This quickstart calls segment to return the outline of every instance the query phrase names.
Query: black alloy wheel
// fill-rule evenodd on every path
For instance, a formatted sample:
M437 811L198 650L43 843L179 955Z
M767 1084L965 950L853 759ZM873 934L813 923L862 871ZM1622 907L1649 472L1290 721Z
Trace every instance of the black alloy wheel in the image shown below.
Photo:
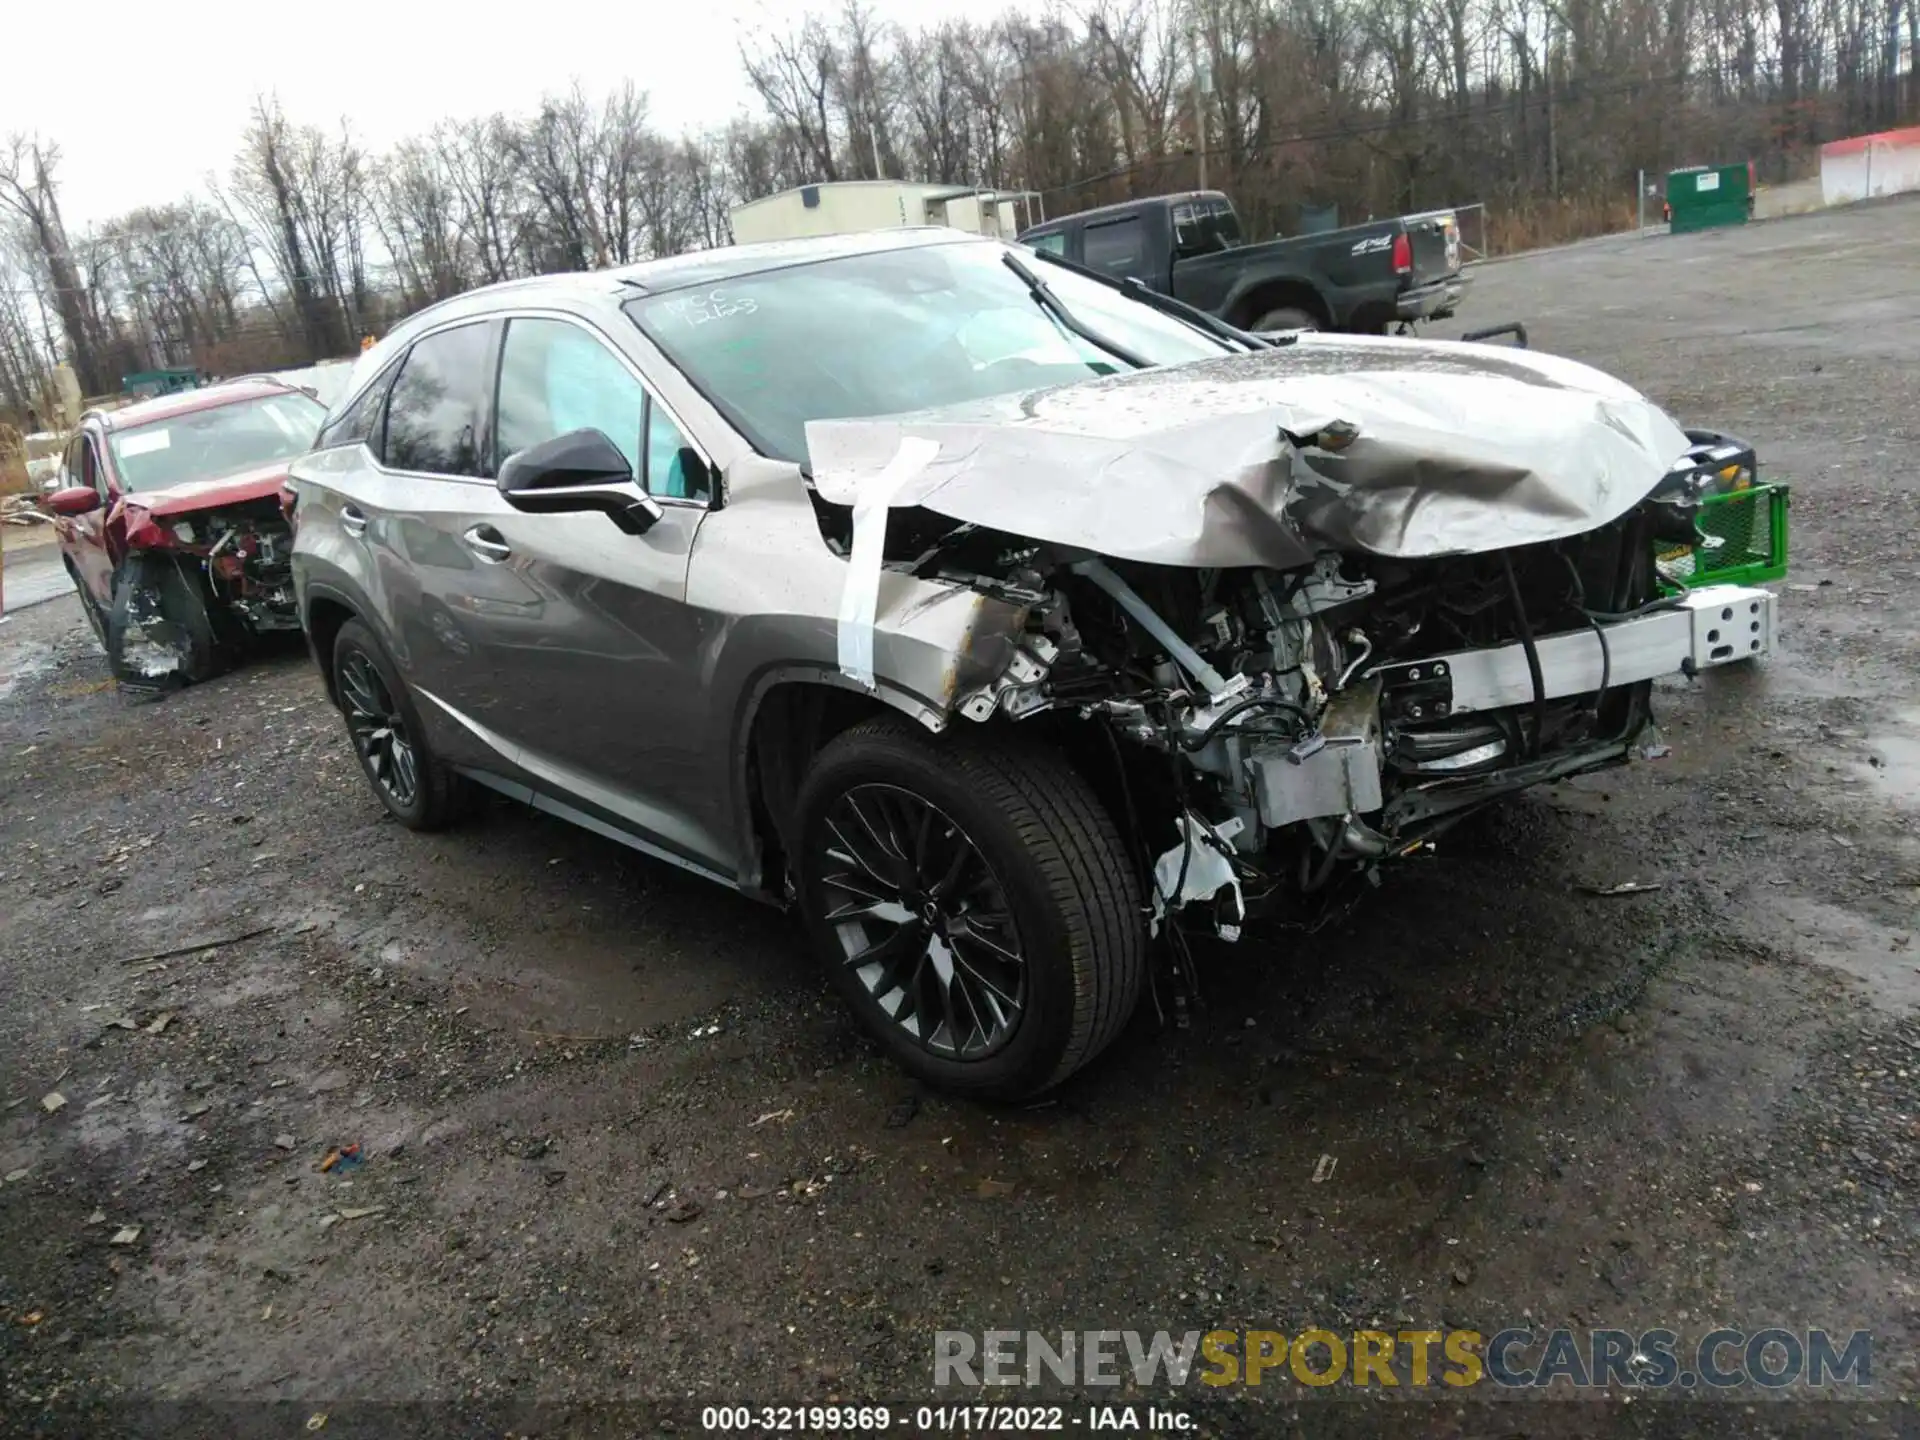
M895 716L876 716L845 729L815 756L794 803L792 858L797 905L828 978L884 1052L905 1070L929 1084L985 1099L1019 1099L1046 1090L1086 1064L1120 1034L1144 985L1147 934L1142 888L1128 848L1087 780L1056 750L1022 736L965 730L936 737Z
M370 780L398 810L412 809L419 792L419 764L407 721L379 671L365 653L357 651L346 656L339 667L339 683L349 734Z
M825 816L826 845L820 880L831 900L824 917L840 945L841 958L876 1004L913 1043L943 1060L980 1060L1003 1048L1020 1021L1027 999L1027 965L1006 893L980 849L958 824L929 800L897 786L873 783L853 786L839 794Z

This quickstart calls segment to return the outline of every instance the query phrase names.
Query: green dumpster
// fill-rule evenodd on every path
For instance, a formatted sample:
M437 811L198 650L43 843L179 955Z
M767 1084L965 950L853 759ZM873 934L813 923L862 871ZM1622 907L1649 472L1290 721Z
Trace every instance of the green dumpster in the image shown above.
M170 367L124 374L121 379L121 391L138 399L170 394L199 387L200 381L199 371L192 367Z
M1667 209L1671 232L1676 234L1721 226L1746 223L1752 212L1752 186L1751 167L1745 163L1732 165L1691 167L1670 172L1667 178Z

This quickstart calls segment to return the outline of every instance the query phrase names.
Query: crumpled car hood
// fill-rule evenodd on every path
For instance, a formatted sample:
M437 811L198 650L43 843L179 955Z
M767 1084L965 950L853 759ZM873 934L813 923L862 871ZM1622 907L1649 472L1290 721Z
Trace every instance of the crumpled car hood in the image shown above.
M1602 372L1563 358L1486 345L1308 334L1275 350L1126 374L901 416L809 423L807 435L815 485L825 499L859 508L919 506L949 518L1121 559L1182 566L1296 566L1328 548L1407 558L1490 551L1581 534L1622 516L1651 491L1689 444L1683 430L1643 396ZM1357 438L1336 452L1310 440L1337 421L1357 427Z
M156 517L173 517L271 497L277 494L288 473L288 462L277 462L235 474L203 480L185 482L162 489L136 491L127 495L124 502L129 511L142 510Z

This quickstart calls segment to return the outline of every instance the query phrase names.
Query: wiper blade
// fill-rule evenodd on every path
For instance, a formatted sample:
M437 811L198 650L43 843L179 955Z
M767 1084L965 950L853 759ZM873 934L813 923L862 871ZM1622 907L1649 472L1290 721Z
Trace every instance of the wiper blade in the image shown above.
M1151 289L1136 277L1127 277L1122 283L1122 288L1130 297L1155 309L1183 320L1222 340L1243 345L1252 350L1276 348L1283 343L1295 343L1291 337L1285 342L1277 341L1238 328L1201 309Z
M1152 290L1134 276L1117 280L1052 252L1035 251L1036 256L1049 264L1121 292L1129 297L1183 321L1226 343L1244 345L1249 351L1293 344L1298 337L1290 335L1283 339L1274 339L1244 331L1195 306Z
M1073 315L1048 286L1017 254L1010 250L1002 254L1003 263L1025 283L1033 300L1061 326L1085 341L1136 369L1152 368L1152 362L1120 343L1105 336Z

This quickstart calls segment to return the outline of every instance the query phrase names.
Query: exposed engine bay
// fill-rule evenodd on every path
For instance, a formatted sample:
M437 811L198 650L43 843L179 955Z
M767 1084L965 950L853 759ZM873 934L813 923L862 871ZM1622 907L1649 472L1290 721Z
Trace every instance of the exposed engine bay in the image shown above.
M202 558L213 593L256 632L298 629L299 622L290 573L291 530L276 501L261 501L208 513L180 525L192 524L198 540L203 533L208 545Z
M1655 569L1651 515L1638 512L1585 537L1485 555L1406 561L1328 554L1301 570L1184 570L1068 556L1044 547L1017 547L994 557L1009 585L1031 596L1030 629L1019 656L997 682L964 698L959 713L977 722L1063 712L1104 724L1123 745L1123 761L1187 836L1161 863L1175 872L1162 900L1171 906L1232 890L1221 923L1235 926L1259 890L1318 891L1341 861L1373 862L1414 852L1471 810L1526 786L1622 762L1649 720L1652 675L1693 671L1766 652L1772 642L1772 596L1733 585L1665 594ZM944 578L983 580L941 567Z

